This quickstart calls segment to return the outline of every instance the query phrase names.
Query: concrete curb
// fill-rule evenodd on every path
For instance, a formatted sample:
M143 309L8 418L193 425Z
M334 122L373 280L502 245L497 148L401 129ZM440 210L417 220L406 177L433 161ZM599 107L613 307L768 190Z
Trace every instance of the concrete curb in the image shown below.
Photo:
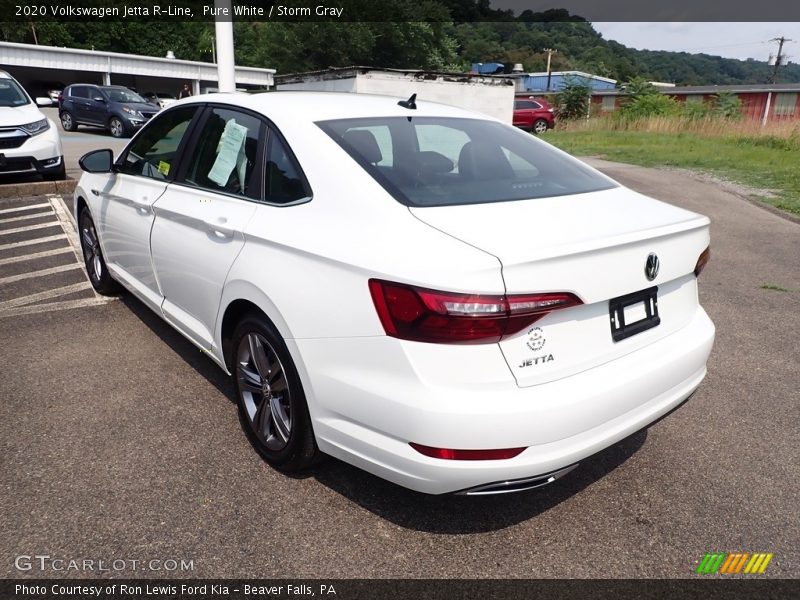
M72 195L76 186L78 180L69 178L65 180L57 181L25 182L21 183L0 185L0 201L4 199L15 199L50 194Z

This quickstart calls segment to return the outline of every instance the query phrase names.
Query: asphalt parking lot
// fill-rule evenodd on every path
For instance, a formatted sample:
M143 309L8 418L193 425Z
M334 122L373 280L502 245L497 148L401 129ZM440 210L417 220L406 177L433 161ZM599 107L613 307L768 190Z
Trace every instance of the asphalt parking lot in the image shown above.
M591 458L565 478L545 488L514 495L483 498L430 497L405 490L332 459L302 477L287 477L272 470L252 451L240 429L230 383L208 359L129 295L104 303L82 286L79 298L47 298L20 303L20 298L87 281L77 268L9 281L9 277L71 264L68 225L58 219L57 199L39 198L2 202L0 214L0 390L0 577L91 576L84 573L15 569L16 556L42 554L65 559L192 560L194 570L167 574L196 577L448 577L473 578L604 577L691 577L706 551L775 553L764 577L800 577L800 520L797 503L800 480L798 335L800 319L800 226L751 204L735 194L682 173L597 162L604 171L635 189L712 217L712 260L701 277L701 300L718 328L706 382L685 406L655 426ZM86 304L49 310L9 310L74 299L86 300ZM166 572L126 570L113 576L160 577ZM46 246L13 244L64 233ZM62 250L57 254L10 261L42 249ZM49 226L8 233L23 223ZM37 218L9 222L8 218L37 214Z

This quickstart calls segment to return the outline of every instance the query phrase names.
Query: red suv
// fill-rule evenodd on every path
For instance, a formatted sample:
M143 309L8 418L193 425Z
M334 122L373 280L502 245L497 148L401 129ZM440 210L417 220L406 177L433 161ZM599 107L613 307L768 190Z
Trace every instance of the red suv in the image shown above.
M554 111L545 100L539 99L517 97L514 102L513 121L513 125L532 132L538 135L545 132L546 130L554 127Z

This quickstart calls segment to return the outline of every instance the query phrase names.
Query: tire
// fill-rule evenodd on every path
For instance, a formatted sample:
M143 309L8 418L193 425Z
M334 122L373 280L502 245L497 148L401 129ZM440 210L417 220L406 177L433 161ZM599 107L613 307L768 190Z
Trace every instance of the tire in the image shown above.
M109 130L112 136L116 138L123 138L126 134L126 129L124 124L121 119L115 116L109 120Z
M532 128L532 132L537 135L539 135L546 132L548 128L547 120L543 119L537 119L534 123Z
M79 234L86 270L93 288L101 295L112 295L120 291L120 286L111 276L107 268L93 221L87 207L82 209L79 218Z
M61 124L63 129L68 132L72 132L77 130L77 124L70 112L66 111L62 111L60 115Z
M274 467L285 472L295 472L306 468L318 461L320 454L317 448L301 382L285 343L272 324L261 315L251 314L244 317L234 331L230 357L241 422L250 442L263 458Z

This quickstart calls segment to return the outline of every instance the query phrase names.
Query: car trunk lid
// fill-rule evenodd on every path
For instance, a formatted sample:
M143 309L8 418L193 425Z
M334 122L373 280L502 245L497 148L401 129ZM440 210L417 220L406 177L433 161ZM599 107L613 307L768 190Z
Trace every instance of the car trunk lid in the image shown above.
M621 187L571 196L486 204L409 209L419 220L499 258L507 294L550 292L570 292L581 298L582 305L553 312L498 343L519 386L530 386L565 377L614 359L664 337L688 323L697 308L696 279L693 272L699 255L708 245L708 218L658 201ZM612 335L610 300L654 287L656 301L649 310L658 310L659 324L616 341ZM629 322L647 316L644 298L623 310ZM660 271L651 281L644 271L649 254L659 257Z

